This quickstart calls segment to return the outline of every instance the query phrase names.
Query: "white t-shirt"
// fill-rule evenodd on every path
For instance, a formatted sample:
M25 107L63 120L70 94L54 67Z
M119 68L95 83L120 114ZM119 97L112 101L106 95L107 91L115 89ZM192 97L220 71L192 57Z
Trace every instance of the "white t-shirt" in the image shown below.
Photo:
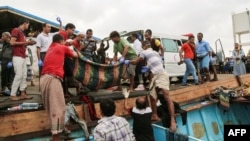
M138 55L141 53L142 49L141 43L137 38L133 43L133 47L136 52L137 56Z
M36 46L40 48L40 52L46 52L52 42L52 39L54 35L58 33L59 32L45 34L43 31L42 33L40 33L37 37L37 42Z

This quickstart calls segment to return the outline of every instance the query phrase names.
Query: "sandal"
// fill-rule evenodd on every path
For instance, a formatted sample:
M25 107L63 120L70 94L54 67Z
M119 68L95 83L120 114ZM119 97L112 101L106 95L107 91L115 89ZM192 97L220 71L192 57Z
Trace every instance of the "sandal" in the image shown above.
M33 96L29 96L25 94L26 95L21 95L20 98L20 100L26 100L24 99L28 100L33 98Z

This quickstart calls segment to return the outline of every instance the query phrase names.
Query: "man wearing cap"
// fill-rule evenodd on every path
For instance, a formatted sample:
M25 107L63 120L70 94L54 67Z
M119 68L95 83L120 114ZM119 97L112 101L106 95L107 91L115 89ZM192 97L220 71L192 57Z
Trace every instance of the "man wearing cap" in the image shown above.
M188 38L188 42L184 43L179 51L180 61L182 63L184 62L186 65L186 69L182 82L181 86L186 86L187 84L187 78L190 73L191 73L194 79L194 83L197 85L199 84L198 82L198 78L196 74L196 70L192 60L194 59L194 54L193 50L194 46L194 36L192 35L191 34ZM183 54L184 52L184 56Z

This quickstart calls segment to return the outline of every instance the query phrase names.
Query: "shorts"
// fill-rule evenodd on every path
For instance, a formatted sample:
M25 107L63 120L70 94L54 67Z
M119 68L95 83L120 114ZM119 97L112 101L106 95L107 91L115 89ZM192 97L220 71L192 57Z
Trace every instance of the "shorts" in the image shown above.
M135 71L136 65L129 64L128 68L127 69L128 73L133 76L135 76Z
M209 68L210 58L209 60L209 55L206 56L200 60L199 61L199 69L205 68Z
M164 72L158 74L154 74L154 75L151 81L149 89L150 89L150 95L155 99L157 99L157 93L156 88L165 89L165 90L169 90L169 77L167 73L167 72L164 71Z

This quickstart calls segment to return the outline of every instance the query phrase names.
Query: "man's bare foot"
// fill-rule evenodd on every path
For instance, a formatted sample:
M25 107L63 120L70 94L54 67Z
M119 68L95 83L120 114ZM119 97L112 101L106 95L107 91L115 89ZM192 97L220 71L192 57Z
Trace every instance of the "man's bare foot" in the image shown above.
M34 97L30 96L29 96L25 94L23 95L22 96L21 94L20 99L32 99Z
M10 96L10 100L15 101L21 100L19 97L15 96Z

